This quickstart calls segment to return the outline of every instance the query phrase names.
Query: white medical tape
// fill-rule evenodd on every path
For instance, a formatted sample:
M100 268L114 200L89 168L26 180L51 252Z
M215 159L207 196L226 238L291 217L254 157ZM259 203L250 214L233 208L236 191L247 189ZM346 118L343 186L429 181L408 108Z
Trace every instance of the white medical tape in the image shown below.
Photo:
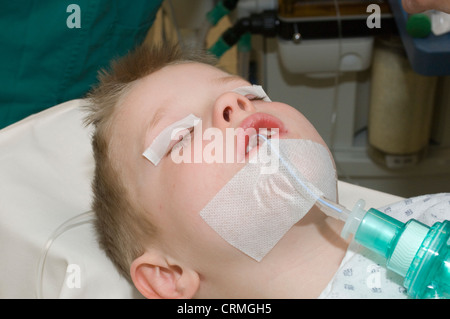
M337 179L333 161L328 151L323 145L307 140L289 139L280 139L279 144L279 153L288 166L280 163L277 171L270 174L261 174L263 166L274 165L274 163L265 164L260 161L250 162L233 177L200 212L200 217L227 242L257 261L261 260L276 244L292 226L301 220L315 204L319 196L323 196L331 200L336 200ZM260 146L259 152L267 152L267 142ZM299 180L303 181L300 186Z
M240 94L245 96L250 94L263 99L264 101L271 102L270 98L268 96L261 86L257 85L254 85L250 86L244 86L233 90L233 92Z
M191 128L195 126L200 122L200 118L199 118L192 114L190 114L182 119L170 125L163 130L152 142L150 146L146 149L142 155L145 157L156 166L164 155L167 153L170 144L173 138L175 138L177 133L185 129Z

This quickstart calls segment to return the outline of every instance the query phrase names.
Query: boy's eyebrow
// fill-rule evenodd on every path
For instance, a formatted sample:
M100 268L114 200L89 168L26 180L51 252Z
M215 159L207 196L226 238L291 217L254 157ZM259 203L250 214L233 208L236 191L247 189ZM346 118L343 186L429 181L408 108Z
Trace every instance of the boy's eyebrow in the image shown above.
M155 111L153 118L150 123L149 126L149 130L153 129L161 119L162 118L165 111L166 111L166 107L162 106Z
M149 134L157 125L163 117L165 112L166 112L167 108L166 106L160 106L155 112L153 118L150 122L147 129L147 136L149 136ZM227 84L231 82L239 81L243 82L241 81L249 82L240 76L236 75L229 75L223 77L217 78L212 81L216 83L216 84L221 85ZM150 141L146 141L145 146L147 148Z
M147 128L146 134L147 138L150 134L152 130L153 130L163 117L163 116L166 111L167 107L165 106L161 106L155 111L154 115ZM146 140L145 147L148 147L147 143L152 142Z
M249 82L240 76L234 75L228 75L230 76L225 76L212 80L218 84L227 84L231 82L240 81L242 81Z

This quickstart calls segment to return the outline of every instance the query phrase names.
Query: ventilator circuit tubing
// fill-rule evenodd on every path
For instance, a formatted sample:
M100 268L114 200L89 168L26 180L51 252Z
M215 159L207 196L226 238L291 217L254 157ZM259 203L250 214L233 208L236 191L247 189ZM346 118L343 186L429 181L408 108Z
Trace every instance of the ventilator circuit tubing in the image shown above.
M44 246L38 263L37 272L37 276L35 288L36 297L39 299L43 299L43 285L44 269L45 265L48 255L48 253L53 243L59 236L67 231L79 226L90 223L93 223L95 217L93 211L88 211L73 217L69 219L60 225L51 235Z
M327 199L323 197L315 191L309 188L303 180L298 175L295 168L293 168L291 163L275 149L269 139L267 139L264 135L258 134L258 137L261 137L264 141L268 143L272 152L274 152L279 159L280 163L285 167L290 174L293 179L310 195L315 199L316 199L317 203L324 213L330 216L343 221L346 221L351 214L351 212L344 207Z
M382 256L386 259L386 267L405 278L403 284L407 291L408 296L412 298L450 298L450 221L437 222L431 228L411 218L406 224L373 208L366 211L364 207L365 201L359 200L351 212L345 208L323 197L315 191L309 188L302 178L296 174L296 170L289 161L280 154L266 137L258 134L263 139L267 142L271 149L279 158L280 163L285 167L294 180L309 194L316 199L316 203L323 212L332 217L345 221L341 236L347 238L353 233L354 240L361 245Z

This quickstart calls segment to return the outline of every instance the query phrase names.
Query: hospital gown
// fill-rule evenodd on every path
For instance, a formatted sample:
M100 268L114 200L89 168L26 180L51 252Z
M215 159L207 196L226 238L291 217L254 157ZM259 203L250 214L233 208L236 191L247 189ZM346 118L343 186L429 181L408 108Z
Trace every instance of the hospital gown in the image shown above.
M408 298L405 288L402 285L403 277L385 268L386 262L385 258L374 253L352 241L342 262L338 270L329 284L319 297L320 298L338 299L343 298L364 298L401 299ZM379 210L405 223L410 219L415 219L429 226L441 221L450 219L450 193L441 193L443 194L427 195L410 198L378 209Z

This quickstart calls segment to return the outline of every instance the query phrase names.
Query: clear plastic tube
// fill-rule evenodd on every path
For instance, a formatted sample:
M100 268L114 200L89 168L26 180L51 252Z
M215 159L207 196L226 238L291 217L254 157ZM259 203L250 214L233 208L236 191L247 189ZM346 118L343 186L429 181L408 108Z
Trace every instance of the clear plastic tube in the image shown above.
M306 183L296 174L296 170L292 166L292 164L279 153L272 144L264 135L258 134L270 147L272 152L274 152L278 157L280 162L288 171L293 179L310 195L315 198L319 207L326 214L337 219L341 220L346 221L351 214L351 212L343 206L323 197L315 192L315 191L310 189Z
M60 225L51 235L48 239L44 246L38 262L36 283L35 288L36 297L39 299L43 299L43 281L45 265L48 255L48 253L54 241L62 234L69 230L82 225L93 222L95 217L93 211L88 211L73 217L69 219Z

